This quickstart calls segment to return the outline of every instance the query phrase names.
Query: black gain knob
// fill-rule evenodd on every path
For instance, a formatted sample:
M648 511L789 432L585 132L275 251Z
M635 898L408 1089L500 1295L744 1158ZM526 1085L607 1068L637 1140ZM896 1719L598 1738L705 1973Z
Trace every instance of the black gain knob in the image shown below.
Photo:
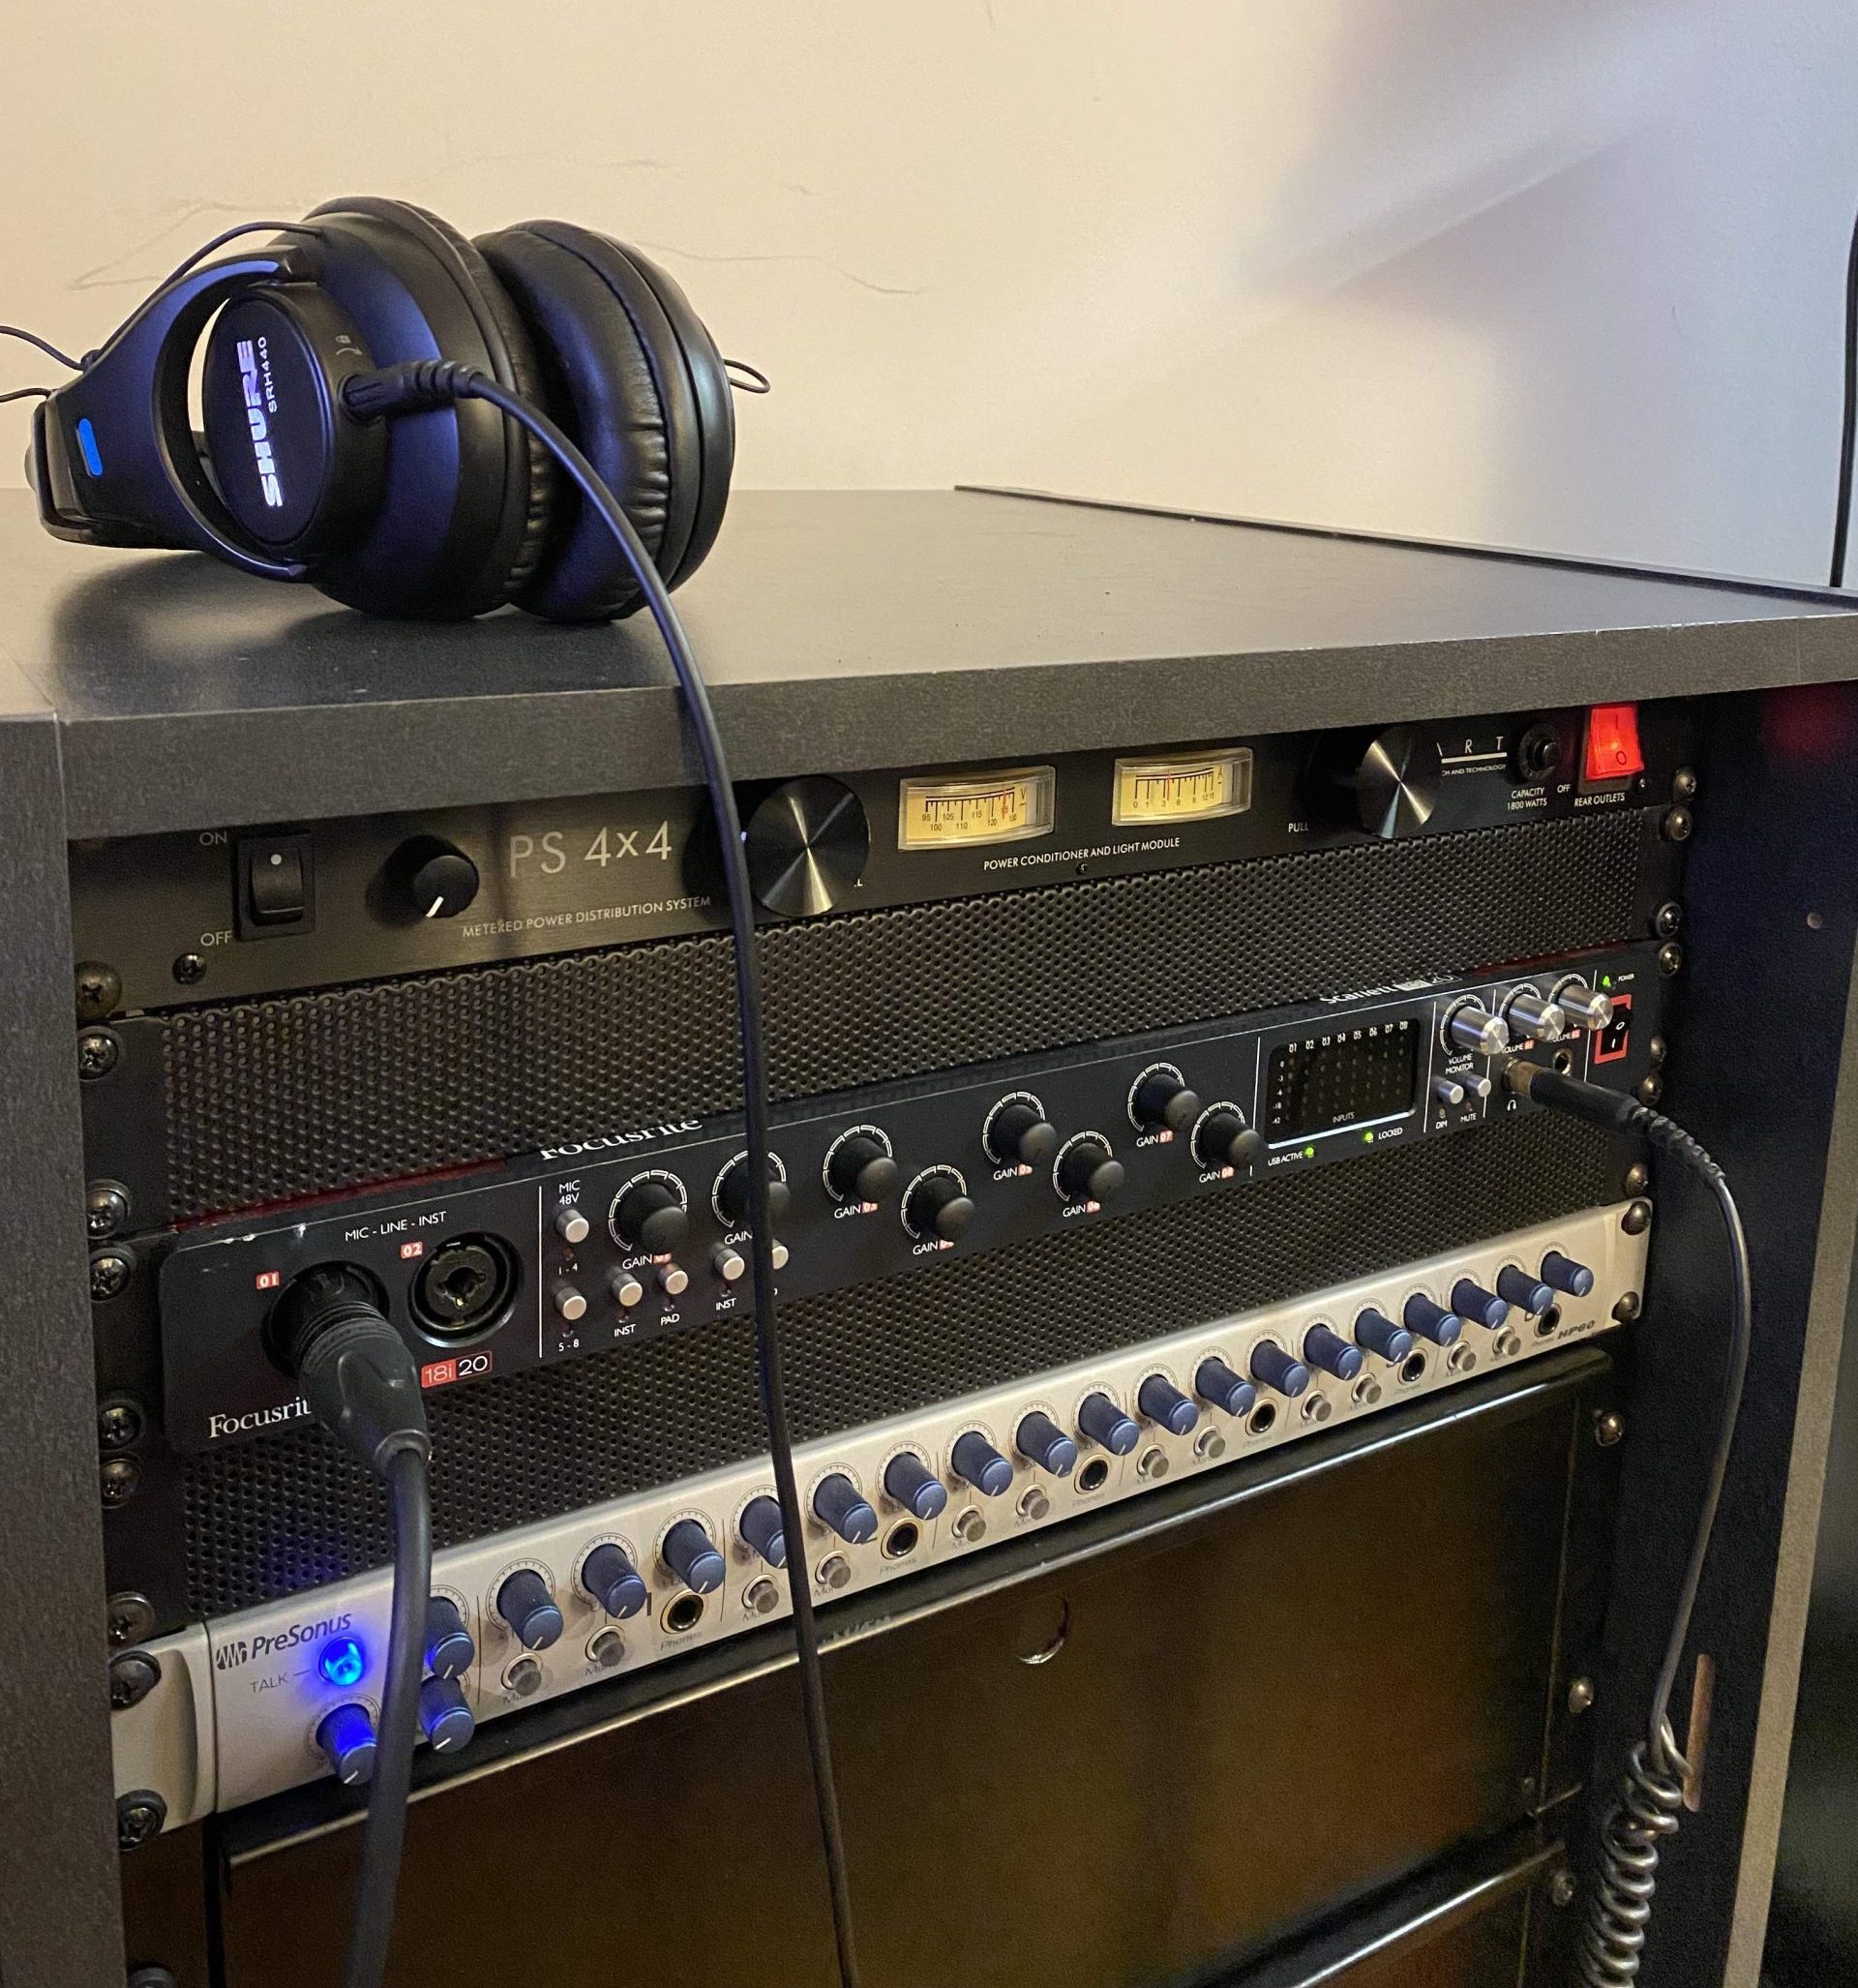
M965 1230L974 1214L974 1204L968 1197L961 1178L951 1170L942 1169L923 1174L912 1185L905 1201L904 1219L911 1231L924 1238L933 1236L944 1242L954 1242Z
M1056 1129L1044 1119L1034 1100L1013 1097L1001 1103L992 1113L985 1127L984 1140L989 1155L999 1165L1035 1167L1048 1163L1058 1150L1059 1140Z
M1204 1166L1244 1171L1265 1155L1265 1141L1258 1131L1247 1125L1242 1113L1235 1107L1222 1105L1214 1108L1202 1120L1195 1135L1195 1157Z
M724 1170L716 1185L716 1203L727 1221L737 1226L747 1225L750 1219L750 1186L746 1155L738 1155ZM770 1219L778 1223L787 1213L791 1198L787 1184L771 1155L768 1161L767 1200Z
M840 1140L829 1155L826 1176L831 1192L840 1200L871 1204L884 1200L897 1185L898 1169L893 1157L876 1135L854 1131Z
M1147 1074L1136 1087L1133 1101L1134 1115L1145 1129L1181 1134L1190 1127L1201 1111L1201 1100L1173 1069L1161 1069Z
M760 903L782 918L818 916L839 905L859 884L870 854L869 825L859 798L842 783L821 775L787 781L763 799L750 816L744 831L744 851L755 894Z
M385 882L391 906L400 917L421 919L456 918L473 902L479 888L479 872L474 862L454 845L435 836L417 836L401 845L388 860Z
M1441 758L1435 738L1414 726L1394 726L1365 740L1348 740L1319 754L1313 770L1310 801L1324 817L1390 840L1424 828L1437 806L1442 779Z
M1084 1133L1073 1140L1064 1152L1057 1169L1057 1188L1063 1195L1071 1201L1102 1203L1112 1199L1122 1189L1126 1175L1106 1140L1096 1133Z
M626 1188L614 1204L612 1218L614 1232L624 1246L655 1256L669 1254L685 1240L690 1222L684 1203L665 1181L645 1178Z

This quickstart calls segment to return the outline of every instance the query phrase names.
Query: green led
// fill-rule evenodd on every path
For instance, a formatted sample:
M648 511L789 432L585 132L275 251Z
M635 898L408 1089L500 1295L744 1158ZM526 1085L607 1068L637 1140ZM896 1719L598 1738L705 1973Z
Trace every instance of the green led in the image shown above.
M1609 988L1613 983L1612 976L1608 975L1603 975L1601 979L1601 984L1603 988Z
M1315 1156L1315 1148L1312 1146L1306 1146L1303 1152L1303 1157L1308 1160L1313 1160Z
M1375 1134L1372 1130L1364 1130L1363 1137L1364 1143L1374 1143Z

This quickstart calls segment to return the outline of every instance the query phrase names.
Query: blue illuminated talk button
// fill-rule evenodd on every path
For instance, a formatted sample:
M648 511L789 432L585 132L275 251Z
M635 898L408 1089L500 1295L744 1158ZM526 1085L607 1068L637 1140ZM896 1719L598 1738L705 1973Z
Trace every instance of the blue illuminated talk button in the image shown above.
M75 435L86 469L91 476L96 477L103 475L103 460L90 417L81 417L75 425Z
M343 1689L350 1689L360 1682L366 1672L367 1664L366 1651L360 1641L352 1637L344 1636L331 1639L323 1647L318 1658L318 1667L323 1677L332 1684Z

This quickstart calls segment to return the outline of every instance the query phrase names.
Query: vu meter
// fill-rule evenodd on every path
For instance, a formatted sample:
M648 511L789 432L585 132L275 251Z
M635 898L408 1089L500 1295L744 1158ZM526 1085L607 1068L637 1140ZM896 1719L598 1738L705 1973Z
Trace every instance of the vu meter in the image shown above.
M1214 753L1116 760L1112 820L1116 826L1154 824L1208 819L1245 812L1251 800L1252 753L1249 748L1237 748Z
M974 776L905 779L900 783L898 843L902 849L960 847L1029 839L1049 833L1053 826L1056 775L1052 767L1033 767Z

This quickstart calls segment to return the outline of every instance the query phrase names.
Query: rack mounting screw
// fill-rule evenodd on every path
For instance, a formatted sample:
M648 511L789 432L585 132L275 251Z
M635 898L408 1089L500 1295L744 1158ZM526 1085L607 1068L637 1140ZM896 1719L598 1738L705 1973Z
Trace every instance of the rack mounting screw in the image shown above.
M206 976L206 962L200 954L189 952L181 954L174 960L171 971L175 981L184 985L198 984Z
M1595 1702L1596 1694L1592 1679L1580 1675L1572 1681L1569 1688L1567 1701L1569 1712L1578 1715L1590 1709Z
M1597 1413L1594 1419L1594 1433L1597 1444L1603 1448L1616 1446L1623 1438L1625 1428L1623 1418L1616 1410L1606 1410Z
M139 1490L142 1473L140 1464L129 1457L112 1457L103 1463L100 1474L102 1502L107 1508L118 1508L135 1496Z
M154 1631L156 1618L154 1607L147 1597L135 1591L121 1591L110 1596L106 1605L106 1634L111 1647L120 1649L142 1642Z
M1652 1210L1650 1202L1639 1197L1629 1203L1621 1218L1621 1225L1624 1233L1633 1236L1643 1233L1650 1224Z
M1678 801L1689 801L1694 798L1698 790L1698 776L1694 768L1683 766L1674 772L1672 783L1672 798Z
M108 1029L93 1028L82 1032L77 1040L78 1073L81 1081L94 1081L109 1074L116 1067L120 1059L120 1039Z
M1681 904L1674 900L1667 900L1660 905L1653 915L1652 929L1658 938L1669 940L1675 936L1683 924L1683 910Z
M1684 958L1683 948L1675 942L1668 942L1660 947L1657 956L1658 970L1663 977L1669 978L1675 976L1682 968Z
M78 964L75 970L75 1003L78 1021L100 1020L111 1013L121 999L121 979L112 968L103 963L86 961Z
M101 1303L120 1295L128 1287L135 1270L135 1259L127 1249L112 1248L93 1253L89 1265L90 1297L94 1303Z
M1661 826L1663 836L1673 842L1683 842L1689 840L1693 828L1693 817L1689 809L1681 805L1674 805L1666 811Z
M141 1702L161 1680L163 1672L159 1660L147 1650L134 1649L116 1654L111 1658L108 1669L109 1696L112 1710L127 1710Z
M1550 1900L1555 1907L1564 1908L1573 1902L1577 1888L1575 1878L1571 1871L1564 1868L1556 1870L1550 1882L1549 1890Z
M1630 1196L1636 1196L1643 1193L1650 1181L1649 1169L1643 1161L1635 1161L1627 1170L1622 1183L1624 1192Z
M102 1449L111 1451L127 1448L134 1444L143 1432L144 1422L141 1410L135 1402L124 1399L102 1403L99 1412L99 1442Z
M139 1848L161 1833L166 1815L165 1803L158 1792L145 1790L122 1795L117 1801L117 1829L119 1848L125 1852Z

